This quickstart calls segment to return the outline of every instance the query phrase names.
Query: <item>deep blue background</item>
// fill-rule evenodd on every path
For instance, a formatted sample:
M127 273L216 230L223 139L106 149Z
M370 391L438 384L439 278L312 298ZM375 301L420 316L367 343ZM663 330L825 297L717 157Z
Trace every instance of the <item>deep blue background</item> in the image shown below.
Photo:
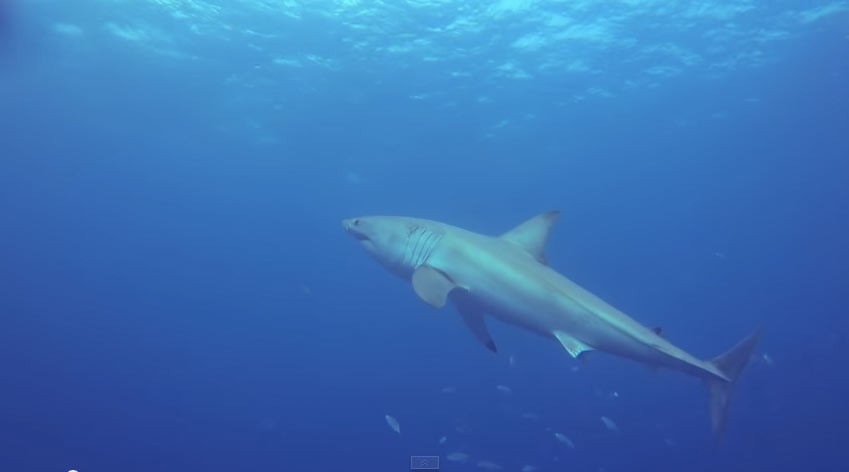
M362 71L315 79L316 94L287 96L282 112L251 103L251 90L234 92L225 71L254 61L219 44L193 44L194 52L215 51L217 61L168 61L100 42L95 52L51 36L46 18L59 7L43 5L6 14L0 106L0 469L9 471L352 470L405 470L409 454L468 453L470 464L444 463L444 470L476 470L477 460L491 460L512 471L530 463L544 470L600 471L844 470L849 381L845 368L849 320L844 300L849 282L849 60L845 14L784 44L776 60L717 79L692 74L609 100L591 99L556 108L551 95L569 85L552 78L499 88L496 111L535 109L535 119L487 139L480 137L494 110L475 108L459 93L453 109L408 97L407 80L424 81L428 71L388 70L379 86ZM579 364L551 343L498 324L491 329L502 352L496 357L480 347L450 310L436 311L417 301L409 286L385 273L340 229L340 219L363 214L392 213L433 218L495 235L549 208L563 211L548 251L552 266L700 357L716 356L760 324L767 329L761 348L775 362L754 361L737 390L726 441L716 449L709 435L705 389L695 380L601 355ZM403 434L395 435L383 421L386 413L399 418ZM569 435L577 446L569 450L554 439L552 430ZM599 417L613 417L622 431L607 432ZM263 137L255 134L249 120L262 121ZM500 383L514 390L509 397L495 389Z

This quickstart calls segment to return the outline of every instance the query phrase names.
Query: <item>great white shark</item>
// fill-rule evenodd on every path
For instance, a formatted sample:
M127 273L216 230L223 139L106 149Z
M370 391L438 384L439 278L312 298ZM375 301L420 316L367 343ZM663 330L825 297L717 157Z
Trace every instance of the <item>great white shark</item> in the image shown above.
M550 211L534 217L500 236L487 236L437 221L400 216L367 216L342 220L343 228L358 240L366 251L391 272L411 282L415 292L422 300L435 307L442 308L450 301L457 309L466 326L487 349L496 353L497 349L486 325L485 314L559 343L574 359L589 351L600 351L638 361L653 367L668 368L702 379L709 389L712 430L718 437L725 428L732 391L760 339L761 329L757 330L726 352L710 360L701 360L669 342L656 330L648 328L551 268L546 261L545 248L552 227L560 215L558 211Z

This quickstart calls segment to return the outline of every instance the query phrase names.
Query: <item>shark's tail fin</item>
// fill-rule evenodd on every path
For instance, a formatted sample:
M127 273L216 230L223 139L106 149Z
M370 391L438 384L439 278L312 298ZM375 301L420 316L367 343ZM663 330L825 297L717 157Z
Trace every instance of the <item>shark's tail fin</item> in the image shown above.
M710 363L724 375L725 379L714 376L705 379L709 389L710 397L711 420L713 432L717 438L721 437L725 427L732 393L736 383L749 361L753 351L758 343L762 330L758 329L729 350L711 360Z

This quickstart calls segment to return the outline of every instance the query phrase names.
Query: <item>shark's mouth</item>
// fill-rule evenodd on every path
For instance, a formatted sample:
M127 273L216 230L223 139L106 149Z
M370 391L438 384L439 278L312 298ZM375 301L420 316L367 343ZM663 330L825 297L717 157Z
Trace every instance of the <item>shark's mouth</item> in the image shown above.
M360 224L360 220L356 218L352 219L343 220L342 224L345 230L359 241L366 241L369 239L366 235L365 232L361 231L356 228Z

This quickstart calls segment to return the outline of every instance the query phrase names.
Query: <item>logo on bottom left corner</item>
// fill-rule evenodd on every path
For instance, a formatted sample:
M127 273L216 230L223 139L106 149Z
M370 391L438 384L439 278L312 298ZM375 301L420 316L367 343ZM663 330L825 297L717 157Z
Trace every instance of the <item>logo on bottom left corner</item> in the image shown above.
M428 472L439 471L439 456L411 456L410 463L410 468L411 472Z

